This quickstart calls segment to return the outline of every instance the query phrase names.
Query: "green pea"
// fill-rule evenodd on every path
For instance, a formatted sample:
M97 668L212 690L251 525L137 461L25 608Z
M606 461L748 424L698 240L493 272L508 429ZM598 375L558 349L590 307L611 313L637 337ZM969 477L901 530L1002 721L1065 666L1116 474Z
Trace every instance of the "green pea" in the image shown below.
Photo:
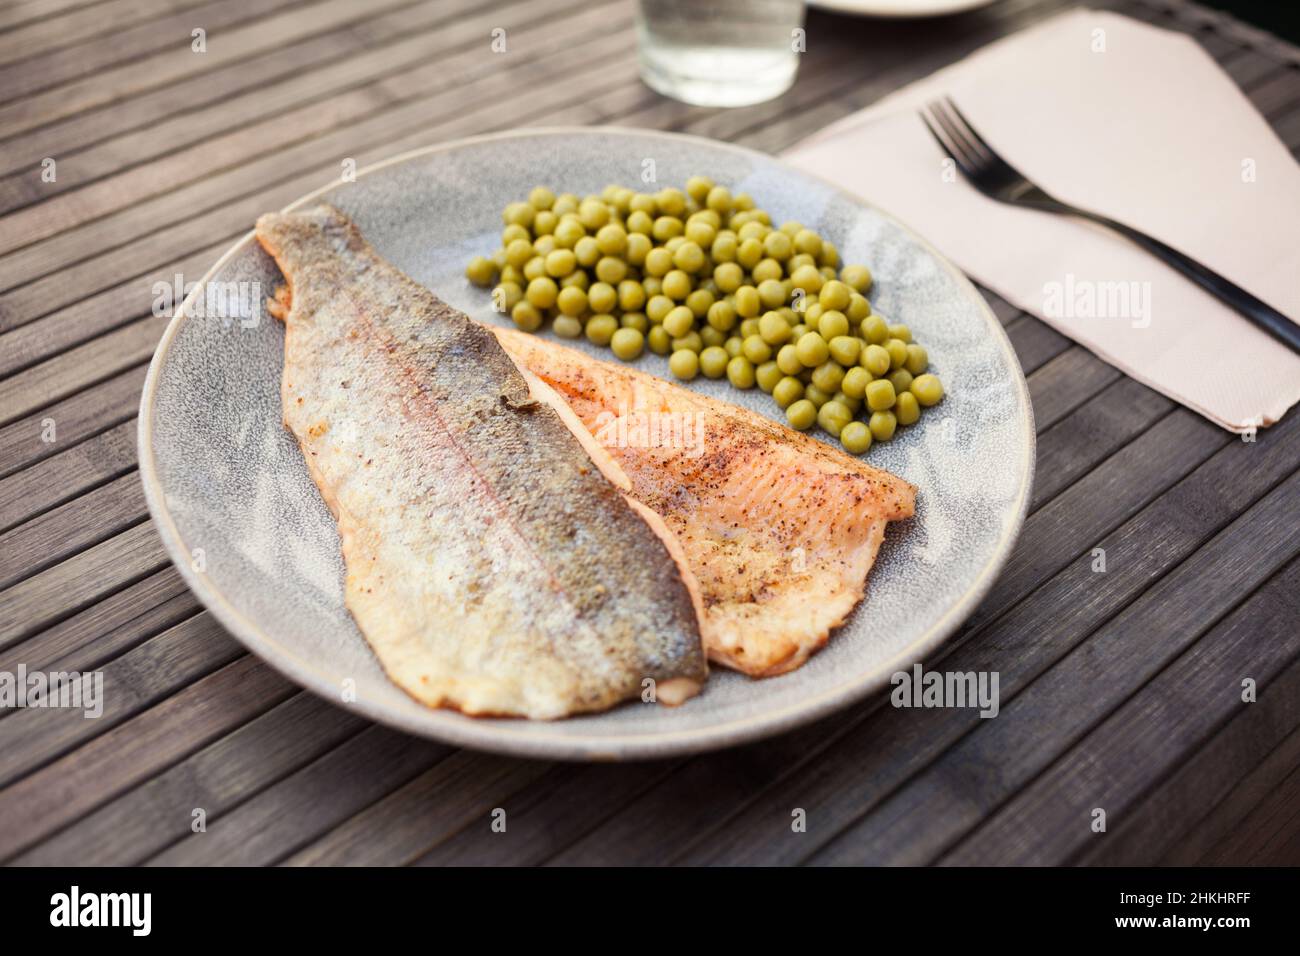
M511 312L512 319L517 327L526 332L535 332L542 326L544 319L543 311L526 300L522 300L514 306Z
M628 236L623 226L616 223L609 223L599 229L595 237L602 253L608 256L621 256L627 251Z
M624 260L607 255L599 260L596 267L597 279L615 286L628 276L628 265Z
M849 265L843 267L840 273L840 280L859 293L866 293L872 285L872 276L870 271L867 267L859 265Z
M819 265L832 271L840 265L840 257L837 249L834 244L828 241L824 241L821 253L818 257Z
M882 345L870 344L862 351L859 358L860 365L875 377L881 377L890 370L891 358L889 353Z
M505 247L507 263L515 268L522 269L535 253L532 243L526 239L519 238L511 241Z
M619 308L628 312L634 312L640 310L646 303L646 294L640 283L633 280L625 280L619 283L617 290Z
M778 366L786 376L795 376L801 373L804 367L798 356L797 346L793 344L786 344L779 349L776 356Z
M654 221L653 217L645 211L638 210L630 213L627 218L625 225L627 230L630 234L642 236L649 239L653 233Z
M584 290L575 286L567 286L559 291L556 300L556 306L562 315L576 317L583 315L588 310L588 295Z
M814 266L804 265L795 269L790 276L793 285L810 296L816 296L825 282Z
M658 209L657 201L654 196L643 193L634 193L629 202L629 209L633 212L642 212L652 216L657 213Z
M818 320L818 333L828 342L837 337L849 335L849 323L847 318L841 311L828 309L822 312Z
M741 337L746 338L752 335L758 335L760 331L760 320L755 318L748 318L741 321L738 331Z
M540 276L530 281L526 290L525 296L528 302L535 308L540 310L549 308L555 305L558 295L558 287L553 279L545 276Z
M716 329L706 324L697 331L700 336L704 346L709 347L717 346L720 347L725 343L727 336L725 332Z
M746 193L737 193L733 198L733 208L739 210L750 210L754 208L754 202L751 196Z
M907 426L915 423L920 417L920 406L915 396L910 390L898 393L893 411L899 424Z
M529 194L528 201L536 210L549 210L553 205L556 198L554 193L549 189L543 186L539 186L532 189Z
M684 229L683 223L679 220L665 215L655 218L651 234L653 238L661 243L665 243L670 239L680 235Z
M739 265L733 262L723 262L714 269L713 277L720 290L725 293L734 293L741 287L744 281L744 271Z
M466 277L473 283L482 287L487 287L493 284L498 271L497 265L491 259L481 256L476 256L471 260L466 269Z
M609 313L617 306L617 292L613 285L602 281L591 285L588 291L589 306L594 313Z
M705 203L709 209L722 213L729 212L733 205L733 200L730 192L725 186L715 186L708 192Z
M944 396L943 386L937 376L928 373L916 377L910 388L911 393L915 396L920 405L930 407L941 401Z
M874 439L878 441L890 441L894 435L897 424L896 416L891 410L875 411L869 418L868 426Z
M646 236L635 232L627 236L626 254L628 262L635 267L643 267L647 256L653 247L652 241Z
M716 237L717 231L717 226L709 222L697 219L695 215L688 221L685 228L685 235L688 240L703 248L710 247Z
M807 229L800 229L793 238L793 245L799 253L816 257L821 253L823 243L821 238L814 231Z
M558 279L571 274L577 267L576 255L570 249L557 249L545 257L546 274Z
M791 327L791 342L796 342L805 334L810 331L809 327L801 323L797 323Z
M844 393L841 385L841 390L833 396L833 400L847 407L856 416L861 409L862 403L861 399L851 397Z
M770 311L763 315L759 322L759 334L764 341L772 346L779 346L789 341L790 337L790 325L781 313Z
M551 325L551 331L563 339L575 339L582 334L582 320L569 315L557 315Z
M864 296L855 292L850 297L850 303L845 313L855 328L860 328L860 323L871 314L871 307L869 302Z
M775 231L767 234L763 241L765 255L779 262L788 259L793 254L794 248L791 238L783 232Z
M784 284L777 279L769 278L760 282L757 289L763 307L770 310L778 308L784 305L787 297Z
M854 367L847 370L841 382L840 387L845 394L851 398L860 399L864 397L867 386L872 380L871 374L867 369L860 367Z
M656 201L660 210L667 216L680 217L686 212L686 195L680 190L670 187L666 187L656 194Z
M709 308L707 315L707 322L710 327L724 333L733 328L738 320L735 306L729 300L720 300L714 302Z
M861 337L870 344L881 345L888 339L888 328L883 318L877 314L873 314L862 320L859 328Z
M892 372L885 377L893 386L897 395L909 390L914 379L913 375L904 368L900 368Z
M847 308L850 302L852 290L848 285L837 280L833 280L825 283L819 293L819 301L823 308L830 310L842 311Z
M743 339L742 353L750 362L756 365L766 362L771 358L772 350L770 345L758 334L752 334Z
M561 220L554 229L550 237L558 248L575 248L577 243L586 236L586 231L581 222L575 219L566 218Z
M903 367L915 376L924 373L928 366L928 354L925 348L917 344L908 344L906 350L906 357Z
M761 243L765 237L771 230L760 222L754 221L750 217L745 217L745 221L741 224L737 230L737 236L743 242L747 240L756 240Z
M700 271L704 266L706 261L703 249L695 242L688 240L678 247L673 255L673 262L676 267L690 274L694 274Z
M660 323L676 307L674 302L665 295L655 295L648 300L645 310L648 318L653 323Z
M647 316L642 312L624 312L619 318L621 327L634 329L640 332L644 335L648 330L650 326Z
M537 210L528 203L520 202L512 202L506 206L503 212L503 220L505 224L516 224L526 227L530 227Z
M804 385L799 379L785 374L772 389L772 394L779 407L786 409L795 402L803 398L804 390Z
M818 411L817 421L821 428L833 436L838 438L843 428L853 420L853 414L848 408L836 401L832 400L823 404Z
M695 315L685 304L672 309L663 319L663 326L666 332L674 339L685 335L693 329L695 322Z
M603 201L593 198L583 199L578 208L578 216L582 226L592 233L596 232L608 222L610 214L608 208Z
M644 276L641 280L642 287L645 291L648 298L652 298L656 296L663 296L661 278L649 276Z
M619 329L619 321L611 314L598 314L592 316L586 321L585 330L586 338L594 344L602 346L609 345L613 336Z
M867 425L859 421L854 421L849 423L842 428L839 436L841 443L845 450L851 454L862 454L870 449L872 442L872 435Z
M706 177L700 176L692 176L686 182L686 191L689 196L698 203L704 203L709 193L714 187L713 181Z
M654 248L646 255L644 267L646 273L651 276L664 277L673 267L672 254L663 248Z
M671 338L661 325L652 325L647 334L647 346L654 354L662 356L668 354L671 349Z
M664 293L674 300L680 302L685 300L692 290L693 285L687 273L675 268L663 277L663 285Z
M762 308L762 300L757 289L750 285L743 285L734 294L735 309L740 318L749 318L756 317Z
M573 253L578 264L584 268L593 268L601 257L600 249L594 237L584 236L573 245Z
M751 238L741 240L737 250L736 260L742 267L748 270L753 270L763 258L763 245L760 240Z
M687 381L693 380L699 374L699 355L693 351L682 349L673 352L669 360L669 368L672 375L680 380Z
M805 385L804 398L809 401L818 409L833 398L833 393L820 389L815 384L809 383Z
M760 292L763 284L770 281L777 282L783 277L783 269L777 260L770 258L765 258L755 265L751 271L752 278L759 283ZM784 304L784 295L780 300L776 305Z
M562 247L553 235L539 236L534 241L534 249L537 254L543 258L556 249Z
M909 327L905 324L900 323L896 324L892 324L888 326L890 336L901 341L906 344L911 342L911 333Z
M615 356L624 361L632 361L640 356L644 347L644 337L641 332L633 328L623 327L614 332L611 337L609 344Z
M733 358L742 354L743 348L743 338L739 336L731 336L724 341L724 349L728 352L729 358Z
M682 350L688 350L697 353L701 352L704 346L703 340L698 331L692 330L684 336L673 338L671 341L673 351Z
M831 339L828 344L831 358L841 365L847 367L856 365L862 345L862 341L855 336L840 335Z
M693 291L686 297L685 304L698 319L703 319L715 302L715 297L708 289L700 288Z
M720 233L715 239L710 250L710 256L716 263L736 263L738 247L737 237L730 233Z
M837 363L833 361L827 361L815 368L812 375L812 383L820 389L829 393L833 393L839 390L845 374L844 369Z
M884 347L890 356L891 364L891 368L896 369L902 368L907 358L907 343L900 339L896 338L890 338L885 342Z
M829 356L829 347L823 338L816 332L807 332L796 343L797 355L801 364L808 368L814 368L823 364Z
M784 377L774 361L768 361L756 366L755 373L756 383L760 389L766 393L772 393L777 383Z
M865 391L865 398L868 408L874 411L887 410L895 404L896 395L893 384L887 380L877 379L867 385Z
M811 401L804 399L795 401L786 408L787 420L792 428L802 431L806 431L812 428L817 419L818 410Z
M731 358L726 349L718 346L709 346L699 353L699 364L701 372L709 379L719 379L726 374L727 366Z
M729 360L727 367L727 377L732 386L738 389L750 389L755 385L756 377L753 363L743 355L737 355Z

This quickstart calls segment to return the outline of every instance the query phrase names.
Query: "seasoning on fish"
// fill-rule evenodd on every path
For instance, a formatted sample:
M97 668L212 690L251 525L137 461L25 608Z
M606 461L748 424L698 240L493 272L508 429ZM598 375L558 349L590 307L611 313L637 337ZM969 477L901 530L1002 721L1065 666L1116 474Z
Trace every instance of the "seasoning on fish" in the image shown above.
M282 398L285 423L297 438L311 475L338 523L346 574L346 604L390 679L418 701L471 713L556 718L646 697L651 679L658 702L677 703L698 692L708 669L700 641L698 592L677 543L658 516L624 494L630 482L549 387L516 368L490 333L379 258L344 214L324 206L260 218L256 237L281 267L290 289L276 300L286 328Z
M539 337L504 328L495 330L508 355L554 387L630 476L633 496L662 516L680 542L699 585L705 609L702 627L710 659L755 676L771 676L795 669L823 644L861 599L887 523L912 516L916 489L905 481L748 410L716 400L627 367L599 361Z

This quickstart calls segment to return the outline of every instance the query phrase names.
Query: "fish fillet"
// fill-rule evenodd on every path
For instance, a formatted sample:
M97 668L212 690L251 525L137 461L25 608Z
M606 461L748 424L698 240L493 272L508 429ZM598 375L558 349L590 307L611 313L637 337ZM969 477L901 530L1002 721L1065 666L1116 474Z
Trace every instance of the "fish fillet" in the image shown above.
M659 702L676 703L697 692L706 677L698 593L678 544L658 516L625 495L629 481L548 387L518 370L489 332L380 259L341 212L324 205L303 212L262 216L255 235L283 271L289 286L272 310L285 321L285 360L281 391L285 423L299 441L309 472L337 520L346 572L345 603L391 680L420 702L469 712L549 719L598 710L641 696L651 678Z
M754 676L780 675L801 665L860 602L887 523L913 515L915 489L907 482L749 410L708 397L627 367L596 360L547 340L510 329L496 329L498 337L512 359L553 386L631 478L633 495L662 517L681 543L701 591L706 613L701 626L710 659Z

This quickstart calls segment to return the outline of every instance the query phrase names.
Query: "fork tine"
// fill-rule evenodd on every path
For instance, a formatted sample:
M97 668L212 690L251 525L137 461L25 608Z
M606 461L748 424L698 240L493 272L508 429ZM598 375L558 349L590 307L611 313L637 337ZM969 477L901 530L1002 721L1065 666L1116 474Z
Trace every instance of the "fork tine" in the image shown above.
M986 142L960 110L952 98L945 96L942 102L965 131L969 138L987 153L991 157L997 159L1001 158L997 152Z
M944 108L942 103L936 102L932 111L935 118L950 138L959 143L969 156L971 165L979 170L989 166L989 157L971 139L962 128L962 124L958 123Z
M973 168L964 151L951 142L949 137L939 131L924 108L917 112L928 130L944 152L954 160L964 175L970 178L973 172Z

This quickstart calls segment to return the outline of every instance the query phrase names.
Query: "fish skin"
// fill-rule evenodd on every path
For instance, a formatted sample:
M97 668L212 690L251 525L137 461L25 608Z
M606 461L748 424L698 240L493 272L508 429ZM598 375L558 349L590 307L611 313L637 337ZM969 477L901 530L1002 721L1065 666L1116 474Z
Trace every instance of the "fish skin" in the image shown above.
M698 626L698 593L664 524L623 494L628 482L549 389L516 368L489 332L378 257L343 213L321 207L259 218L255 235L285 275L290 293L276 297L286 328L282 399L285 424L299 440L309 471L337 521L346 569L345 602L389 677L418 702L467 712L549 719L604 709L643 694L643 679L654 679L660 702L677 703L698 691L708 672Z
M758 678L794 670L826 643L832 629L842 623L862 597L888 522L912 517L916 489L905 481L747 409L725 403L625 366L599 361L548 340L511 329L496 328L497 337L513 359L554 387L630 476L633 496L662 516L679 541L699 584L705 609L702 627L710 659ZM620 416L633 425L652 412L697 422L699 454L683 454L683 441L671 433L645 436L616 427ZM693 434L685 425L676 434Z

